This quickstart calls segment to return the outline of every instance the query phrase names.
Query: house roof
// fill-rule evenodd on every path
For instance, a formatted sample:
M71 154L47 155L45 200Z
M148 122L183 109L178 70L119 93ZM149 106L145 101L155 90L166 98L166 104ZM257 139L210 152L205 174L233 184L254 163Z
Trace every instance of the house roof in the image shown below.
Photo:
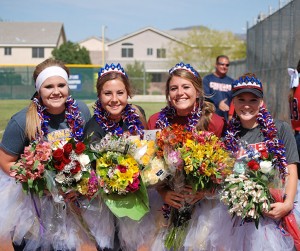
M179 43L183 43L184 42L180 40L174 36L171 35L165 32L159 30L152 27L146 27L144 28L139 30L135 32L122 36L122 37L107 44L107 46L110 46L116 43L118 43L129 38L139 35L139 34L149 30L158 34L165 37L175 41Z
M0 45L5 46L5 45L24 46L33 45L56 46L58 42L61 34L65 39L65 33L63 23L55 22L0 22Z
M78 42L78 44L80 44L88 41L94 39L100 41L98 42L102 42L102 37L92 36L89 37ZM110 40L109 39L105 37L104 40L105 38L105 43L110 42Z

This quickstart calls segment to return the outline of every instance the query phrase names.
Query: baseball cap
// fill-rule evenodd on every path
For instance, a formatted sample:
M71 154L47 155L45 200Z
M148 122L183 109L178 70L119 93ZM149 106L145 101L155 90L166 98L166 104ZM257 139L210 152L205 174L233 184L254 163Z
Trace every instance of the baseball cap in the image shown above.
M254 76L243 76L233 82L232 87L232 97L234 97L242 93L252 93L258 97L261 98L263 98L263 89L261 81Z

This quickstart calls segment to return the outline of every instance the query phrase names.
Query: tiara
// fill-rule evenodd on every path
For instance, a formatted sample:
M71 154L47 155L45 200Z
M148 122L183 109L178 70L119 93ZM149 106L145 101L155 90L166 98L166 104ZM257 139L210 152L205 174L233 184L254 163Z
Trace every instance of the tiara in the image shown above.
M173 67L169 70L169 73L170 75L175 71L179 69L181 69L186 70L190 72L197 78L199 77L199 75L197 71L195 70L194 69L190 64L184 64L183 62L179 62L181 63L178 63Z
M119 62L117 65L116 65L112 63L111 65L107 64L106 63L105 67L100 68L99 73L98 71L98 76L99 78L106 74L110 72L117 72L123 75L128 78L127 74L126 73L120 64Z
M262 91L263 90L261 81L258 79L254 77L252 77L246 76L245 78L241 77L237 80L234 81L232 85L232 90L235 91L236 89L245 88L254 88L258 89Z

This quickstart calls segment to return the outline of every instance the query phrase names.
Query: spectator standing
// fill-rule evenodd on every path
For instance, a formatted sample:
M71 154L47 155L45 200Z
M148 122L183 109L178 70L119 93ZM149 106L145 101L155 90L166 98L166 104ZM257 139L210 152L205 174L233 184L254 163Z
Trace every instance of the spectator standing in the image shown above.
M231 87L233 80L231 77L227 76L227 74L230 64L228 56L224 55L219 55L216 59L215 72L205 76L203 79L203 84L204 92L205 96L211 100L214 104L216 109L216 113L220 116L224 117L227 122L228 120L228 112L232 97L231 96Z

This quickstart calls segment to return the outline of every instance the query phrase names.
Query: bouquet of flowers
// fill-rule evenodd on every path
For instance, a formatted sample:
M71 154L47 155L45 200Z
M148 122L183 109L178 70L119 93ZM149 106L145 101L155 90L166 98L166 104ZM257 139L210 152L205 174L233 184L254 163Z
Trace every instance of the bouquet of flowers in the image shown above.
M23 184L21 185L26 192L31 191L41 196L46 189L52 193L57 194L59 189L62 193L66 193L72 190L77 192L90 198L96 193L98 185L94 181L90 165L91 161L95 158L92 151L89 149L88 145L82 142L75 142L72 138L71 140L52 143L44 141L32 141L29 146L25 147L24 152L21 157L14 166L11 167L10 175Z
M92 148L97 152L96 167L96 174L99 181L102 196L105 202L110 209L116 216L121 217L127 216L132 219L137 220L141 219L149 210L149 205L147 192L142 180L141 175L140 165L134 157L137 148L130 138L126 135L116 136L108 133L100 142L93 145Z
M270 203L274 202L271 194L269 190L270 187L277 187L280 182L278 171L275 167L273 156L265 150L257 151L250 146L242 146L242 150L238 153L243 155L234 163L234 173L229 176L225 179L223 190L221 192L221 201L228 206L229 213L232 215L241 217L242 222L253 221L258 229L259 220L263 213L270 210Z
M53 150L52 154L52 158L50 162L51 170L54 171L52 174L55 181L58 186L63 192L76 191L83 195L86 195L89 199L97 192L98 188L98 183L96 179L95 181L94 173L91 168L91 161L95 159L95 156L93 152L89 147L87 143L81 142L75 142L72 138L68 141L57 142L52 145Z
M27 193L31 191L41 196L46 188L46 180L44 176L45 169L48 168L49 163L49 159L51 159L52 151L50 142L42 142L32 141L29 146L25 147L24 152L14 166L12 166L10 172L10 176L15 178L17 182L21 182L23 190Z
M212 133L199 131L187 131L184 126L175 124L167 127L158 133L157 143L159 147L158 155L163 156L165 159L171 175L169 181L170 188L179 193L184 192L185 185L191 185L195 193L199 189L209 189L220 184L223 179L232 172L232 168L234 163L233 159L219 138ZM186 232L186 228L191 217L194 205L189 204L189 199L188 197L180 209L171 208L170 213L170 217L171 227L165 241L166 248L180 249L183 243Z
M193 139L187 139L185 144L180 150L181 156L184 162L184 170L186 175L187 183L191 184L195 192L199 189L207 189L214 188L222 182L228 175L232 173L234 163L234 159L231 155L229 151L227 151L224 144L217 136L210 132L200 131L194 131L193 134Z
M139 163L141 171L141 175L142 179L146 186L155 185L166 178L168 174L167 168L164 160L156 155L156 150L157 146L154 140L146 140L134 139L132 142L136 148L134 155L134 159Z

